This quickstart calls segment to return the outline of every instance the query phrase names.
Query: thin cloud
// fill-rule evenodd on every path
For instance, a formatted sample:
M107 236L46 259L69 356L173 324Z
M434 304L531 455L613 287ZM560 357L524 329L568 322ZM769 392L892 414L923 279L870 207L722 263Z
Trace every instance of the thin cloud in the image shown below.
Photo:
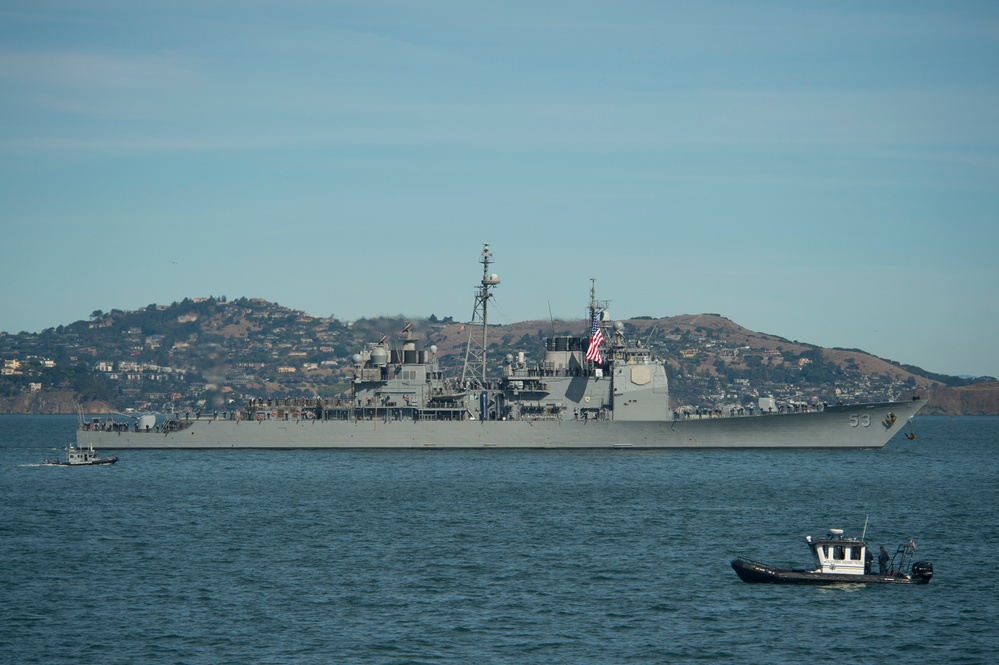
M21 51L0 53L0 79L35 86L49 86L68 89L109 90L128 88L139 89L153 89L195 87L200 83L190 58L172 55L107 55L79 52L53 51L43 52Z

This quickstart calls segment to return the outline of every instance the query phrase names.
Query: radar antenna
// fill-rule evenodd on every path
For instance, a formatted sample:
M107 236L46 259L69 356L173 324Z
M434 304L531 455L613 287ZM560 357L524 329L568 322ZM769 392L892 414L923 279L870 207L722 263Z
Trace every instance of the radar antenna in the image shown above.
M487 302L492 295L489 290L500 283L497 276L489 273L489 267L492 254L489 250L489 244L485 242L479 262L483 264L483 276L480 284L475 291L475 303L472 317L469 327L469 334L464 365L462 375L462 384L474 388L485 388L486 384L487 326ZM481 328L480 338L476 339L477 328Z
M596 317L601 316L597 319L602 323L602 316L603 312L607 311L610 305L610 300L597 300L596 295L595 286L596 278L591 278L590 302L588 308L590 322Z
M591 278L590 302L588 307L591 319L599 313L607 309L609 305L609 301L598 301L596 298L595 283L597 278Z

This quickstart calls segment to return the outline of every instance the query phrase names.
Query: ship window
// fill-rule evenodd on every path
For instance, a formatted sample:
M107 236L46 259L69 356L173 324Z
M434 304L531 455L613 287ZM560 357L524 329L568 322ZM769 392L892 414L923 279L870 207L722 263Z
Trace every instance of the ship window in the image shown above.
M823 545L821 548L823 553L823 558L828 560L829 556L829 550L827 545Z
M861 547L854 547L850 549L850 560L861 560Z
M834 553L833 558L836 560L845 560L845 548L842 546L834 546Z

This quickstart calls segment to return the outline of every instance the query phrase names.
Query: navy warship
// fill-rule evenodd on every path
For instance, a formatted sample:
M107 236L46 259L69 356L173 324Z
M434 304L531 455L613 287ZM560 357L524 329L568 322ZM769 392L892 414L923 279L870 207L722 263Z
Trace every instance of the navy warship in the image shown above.
M338 399L253 400L221 416L144 416L131 423L116 422L114 418L81 418L77 446L110 449L328 448L361 449L469 449L492 448L553 449L761 448L883 448L926 403L925 399L844 405L819 405L783 410L762 404L748 415L716 413L694 418L670 408L665 361L639 342L626 339L623 323L611 320L606 302L596 300L595 283L591 283L588 335L548 337L541 363L527 363L523 353L504 357L501 377L487 377L488 304L501 280L489 271L492 256L487 243L482 250L483 277L478 285L461 377L446 377L438 363L436 346L423 347L408 325L394 345L384 338L353 355L351 393Z

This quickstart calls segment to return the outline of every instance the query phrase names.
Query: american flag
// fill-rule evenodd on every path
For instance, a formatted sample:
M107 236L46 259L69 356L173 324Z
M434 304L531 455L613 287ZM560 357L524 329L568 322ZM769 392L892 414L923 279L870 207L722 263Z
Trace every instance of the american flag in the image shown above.
M603 342L603 336L599 326L598 318L596 313L593 313L592 322L590 333L590 338L586 359L598 363L602 363L602 359L600 353L600 347Z

